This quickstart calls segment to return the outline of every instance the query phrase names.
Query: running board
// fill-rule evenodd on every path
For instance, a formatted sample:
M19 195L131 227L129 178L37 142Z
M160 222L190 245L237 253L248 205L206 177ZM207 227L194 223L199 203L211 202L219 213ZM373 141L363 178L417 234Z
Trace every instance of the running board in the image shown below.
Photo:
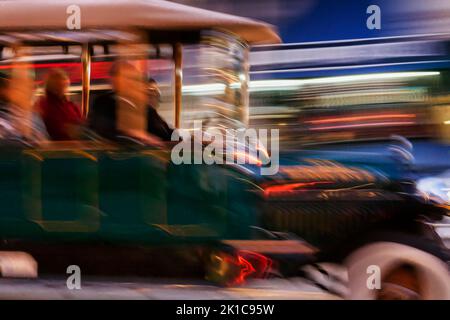
M317 253L318 249L304 242L295 240L224 240L220 242L239 250L251 251L271 256L274 255L304 255L311 256Z
M18 251L0 251L0 272L2 277L15 278L37 278L38 274L38 264L32 256L27 253Z

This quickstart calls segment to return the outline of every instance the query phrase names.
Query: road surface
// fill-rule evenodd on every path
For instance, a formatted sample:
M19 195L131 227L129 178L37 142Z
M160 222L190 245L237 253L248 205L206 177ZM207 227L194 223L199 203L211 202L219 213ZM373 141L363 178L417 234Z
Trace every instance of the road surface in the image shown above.
M288 279L276 279L254 280L244 286L229 288L221 288L202 281L195 280L189 281L183 280L148 278L135 278L131 279L111 278L87 277L81 279L81 289L67 289L66 278L48 277L33 279L22 279L0 278L0 299L130 299L134 300L151 299L211 300L232 299L291 299L300 300L307 299L311 300L322 299L339 299L339 297L324 292L300 278Z

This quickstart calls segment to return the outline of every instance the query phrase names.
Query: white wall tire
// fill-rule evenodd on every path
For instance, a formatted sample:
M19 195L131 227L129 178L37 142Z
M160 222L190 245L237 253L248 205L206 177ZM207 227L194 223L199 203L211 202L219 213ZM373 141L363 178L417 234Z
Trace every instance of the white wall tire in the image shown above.
M369 289L367 285L367 279L371 276L367 272L367 268L372 265L378 266L381 271L381 277L403 264L411 265L417 271L418 277L422 290L421 299L428 300L450 300L450 277L449 266L439 258L425 251L403 244L392 242L378 242L361 247L354 252L344 261L348 269L348 282L349 290L345 298L359 300L370 300L377 299L378 289Z

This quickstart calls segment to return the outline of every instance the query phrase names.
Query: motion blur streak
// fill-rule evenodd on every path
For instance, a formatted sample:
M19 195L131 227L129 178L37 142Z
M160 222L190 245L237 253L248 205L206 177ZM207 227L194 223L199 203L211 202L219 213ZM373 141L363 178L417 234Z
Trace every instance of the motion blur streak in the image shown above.
M417 116L414 114L381 114L383 115L379 115L357 116L351 117L333 118L317 120L305 121L305 123L321 124L322 123L344 122L345 122L376 119L395 118L414 118Z
M283 184L271 186L264 188L264 193L266 197L268 197L272 195L279 195L292 192L298 190L299 188L315 186L323 184L329 184L334 183L331 181L322 181L318 182L296 183Z
M380 123L375 123L355 124L351 125L331 126L315 128L311 128L311 130L322 130L341 129L351 128L370 127L380 127L385 126L406 125L411 125L415 123L416 122L378 122Z

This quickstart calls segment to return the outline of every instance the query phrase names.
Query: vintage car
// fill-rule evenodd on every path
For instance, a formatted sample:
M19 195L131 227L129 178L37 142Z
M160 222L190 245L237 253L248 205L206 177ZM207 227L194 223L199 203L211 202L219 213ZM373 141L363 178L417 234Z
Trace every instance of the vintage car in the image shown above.
M163 269L185 270L192 263L209 280L228 285L236 285L251 277L312 277L303 267L309 266L323 275L334 276L321 265L327 261L344 268L349 278L333 278L346 289L341 291L328 287L323 288L348 298L365 299L385 298L428 299L450 299L449 254L427 222L439 219L447 213L446 208L425 202L408 177L408 150L403 139L394 139L393 157L369 154L304 151L280 158L279 171L272 175L262 175L262 169L275 164L270 162L207 164L175 163L171 154L176 141L159 148L125 137L112 141L100 139L87 130L83 140L32 143L19 140L4 140L0 145L0 233L3 251L21 250L36 258L42 272L64 272L68 265L78 264L85 273L94 263L106 269L112 255L118 257L113 266L138 263L150 268L159 262ZM91 65L96 61L106 61L115 55L145 65L151 57L170 57L173 94L173 126L192 130L192 136L204 135L212 127L223 133L244 128L248 118L248 51L251 44L279 42L279 38L270 25L248 19L197 9L163 1L63 1L4 1L0 2L0 40L5 69L30 67L29 56L56 53L80 57L81 108L86 117L89 113ZM240 151L247 160L254 154L274 155L275 149L266 151L257 141L251 141ZM80 28L68 30L67 18L77 10L81 13ZM198 62L183 66L183 52L198 49L193 56ZM237 158L236 150L225 149L218 156ZM380 286L368 280L378 271ZM203 151L202 146L186 156L194 158ZM204 120L204 127L195 130L195 120ZM183 76L192 83L183 87ZM135 259L136 248L144 258ZM27 55L16 55L23 48Z

